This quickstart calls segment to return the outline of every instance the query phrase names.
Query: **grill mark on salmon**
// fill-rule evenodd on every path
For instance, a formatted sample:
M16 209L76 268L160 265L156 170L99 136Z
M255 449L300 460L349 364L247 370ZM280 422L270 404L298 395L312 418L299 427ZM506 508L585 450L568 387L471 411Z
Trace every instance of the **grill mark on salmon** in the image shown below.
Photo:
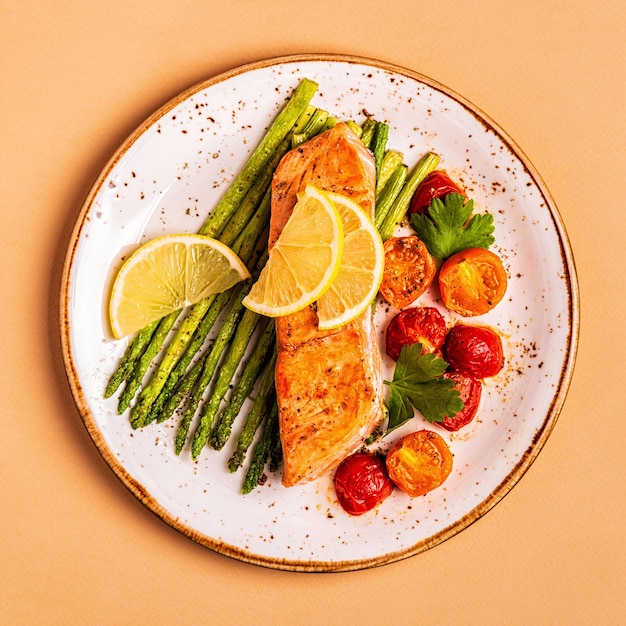
M276 318L276 331L279 350L276 365L275 380L284 463L282 482L287 487L317 479L338 465L344 458L358 449L379 423L383 415L381 359L376 338L372 313L369 309L353 321L337 329L319 331L315 305L293 314ZM372 155L345 123L339 123L333 128L312 139L285 155L274 175L272 183L272 208L268 246L272 247L290 216L300 191L309 183L324 190L341 193L353 199L372 217L374 212L376 172Z

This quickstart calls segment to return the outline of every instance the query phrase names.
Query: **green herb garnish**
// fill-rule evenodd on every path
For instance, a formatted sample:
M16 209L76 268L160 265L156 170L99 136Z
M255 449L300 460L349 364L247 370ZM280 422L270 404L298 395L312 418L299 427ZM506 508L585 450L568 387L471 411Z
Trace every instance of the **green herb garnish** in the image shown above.
M411 219L411 224L432 255L443 260L464 249L475 247L487 248L494 243L495 239L492 234L494 230L493 217L490 213L472 215L474 203L471 199L466 201L465 197L456 193L445 194L444 199L434 198L426 214L412 214Z
M417 343L403 347L396 365L392 382L385 381L391 390L387 408L389 413L387 431L388 432L404 424L414 416L414 409L417 409L428 422L442 422L446 416L452 417L462 409L464 405L459 393L454 387L454 381L443 376L448 365L446 361L432 353L422 354L422 344Z

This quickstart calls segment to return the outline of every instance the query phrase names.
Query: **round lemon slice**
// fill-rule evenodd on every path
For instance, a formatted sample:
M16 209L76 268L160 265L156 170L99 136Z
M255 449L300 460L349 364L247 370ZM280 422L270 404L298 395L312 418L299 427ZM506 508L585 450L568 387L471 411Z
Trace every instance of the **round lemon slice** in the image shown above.
M345 324L359 316L373 302L382 281L384 266L384 249L382 240L372 221L357 203L342 195L334 193L328 194L341 215L344 233L344 250L338 274L328 290L318 299L317 308L320 329L332 329Z
M118 339L141 329L150 323L172 312L194 304L207 297L224 291L241 281L250 277L248 270L236 254L224 244L212 238L194 234L177 234L158 237L141 246L123 263L113 283L109 305L109 315L113 336Z
M269 253L269 258L258 279L242 303L252 311L271 317L277 317L299 311L318 299L330 286L338 273L343 250L343 235L342 220L328 194L308 184L300 194L289 219Z

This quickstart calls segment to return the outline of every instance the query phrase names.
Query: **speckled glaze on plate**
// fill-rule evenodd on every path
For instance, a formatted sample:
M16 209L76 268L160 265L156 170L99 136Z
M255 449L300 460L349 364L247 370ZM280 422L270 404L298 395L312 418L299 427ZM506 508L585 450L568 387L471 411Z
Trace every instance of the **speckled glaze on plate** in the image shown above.
M216 551L253 564L294 571L345 571L381 565L414 555L455 535L488 511L517 483L536 457L554 427L572 375L578 336L578 293L573 259L561 218L537 172L511 138L481 111L447 88L413 71L370 59L318 54L273 59L241 67L195 86L173 99L143 123L116 152L92 188L80 213L67 254L61 293L61 334L68 379L84 424L106 462L134 495L165 522L193 540ZM510 281L507 297L492 312L470 321L498 328L505 341L506 369L486 383L478 419L457 434L439 430L454 452L454 468L446 484L426 496L412 500L397 491L376 510L357 518L346 515L335 500L331 476L301 487L282 488L279 475L270 475L266 484L245 497L239 494L242 474L229 474L224 467L231 450L207 450L196 463L185 453L175 456L173 444L176 424L168 422L133 432L126 415L116 415L117 399L103 400L103 389L128 342L112 340L105 311L111 279L124 253L152 237L166 233L196 232L296 85L305 76L320 84L313 103L340 118L362 122L366 113L390 124L390 147L403 151L406 163L413 164L429 149L442 156L441 166L464 185L479 211L489 211L495 216L496 251L503 257ZM382 442L385 448L406 432L430 426L418 417ZM436 293L428 293L418 303L438 306L450 324L459 321L439 304ZM380 306L376 315L382 343L385 320L396 311ZM384 373L389 380L392 370L387 362Z

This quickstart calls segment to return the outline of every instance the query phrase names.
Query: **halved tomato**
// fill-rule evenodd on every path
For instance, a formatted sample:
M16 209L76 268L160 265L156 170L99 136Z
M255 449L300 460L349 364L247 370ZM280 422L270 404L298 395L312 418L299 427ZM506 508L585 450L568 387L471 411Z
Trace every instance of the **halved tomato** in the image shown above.
M401 350L404 345L411 345L418 342L422 344L422 354L438 352L442 348L447 332L446 322L440 312L434 307L416 307L405 309L392 318L386 329L386 353L397 362L400 355Z
M468 248L453 255L444 262L440 269L438 280L442 299L445 306L449 309L465 317L485 314L496 306L504 297L507 287L507 275L500 257L492 251L482 248Z
M424 244L416 235L401 237L392 237L384 242L385 258L385 263L382 283L379 290L380 295L390 304L398 309L402 309L412 303L428 289L436 274L436 266L433 258Z
M452 417L447 417L441 422L436 422L448 431L457 431L468 424L473 420L477 413L482 393L482 383L469 372L457 371L453 371L444 373L444 377L448 378L454 381L454 387L459 393L465 407Z
M386 463L389 476L395 485L411 497L421 496L438 487L446 480L452 470L453 456L445 440L438 434L429 430L422 430L407 435L398 440L389 451L387 455Z

